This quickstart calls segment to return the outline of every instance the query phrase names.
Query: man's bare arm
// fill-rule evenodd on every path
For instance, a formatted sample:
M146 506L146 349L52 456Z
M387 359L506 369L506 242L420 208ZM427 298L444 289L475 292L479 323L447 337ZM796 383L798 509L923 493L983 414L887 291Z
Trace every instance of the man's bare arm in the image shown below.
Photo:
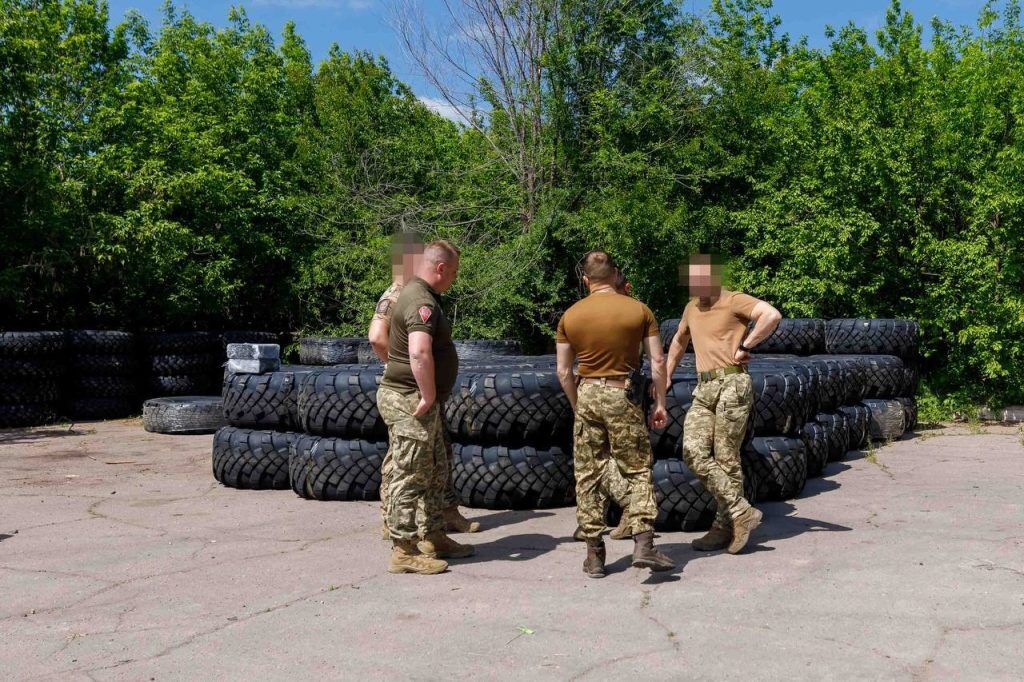
M768 303L764 301L760 301L754 308L751 314L751 320L755 322L754 328L749 333L743 342L744 347L752 348L764 340L774 332L782 318L781 314L778 310Z
M383 363L387 363L388 359L389 343L389 321L375 316L371 322L368 333L368 339L375 353Z
M575 412L577 401L577 387L575 377L573 373L573 365L575 361L576 355L570 344L566 343L556 343L556 364L559 381Z
M643 343L651 364L654 389L655 406L650 418L650 427L655 428L663 428L667 422L666 401L666 395L668 380L668 375L661 343L660 336L645 337Z
M419 417L426 413L434 404L436 400L435 367L432 351L432 336L428 333L421 331L414 331L409 334L409 346L410 362L413 374L420 392L421 399L413 415Z
M682 318L676 333L673 338L669 348L667 365L666 370L666 377L670 377L678 366L690 342L690 335L686 319Z

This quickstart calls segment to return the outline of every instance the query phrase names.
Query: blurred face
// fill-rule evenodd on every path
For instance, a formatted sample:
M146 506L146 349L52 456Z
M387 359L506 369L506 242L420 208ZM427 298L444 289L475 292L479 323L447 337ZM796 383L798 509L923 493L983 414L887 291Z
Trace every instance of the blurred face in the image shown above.
M721 286L721 279L720 266L712 263L710 257L700 256L690 260L688 272L688 284L691 295L699 297L712 297L719 294Z
M438 275L438 283L435 289L439 293L443 293L451 287L457 277L460 263L460 259L456 257L448 263L440 262L435 264L435 270Z
M406 247L402 255L402 261L401 265L403 277L407 281L415 275L419 257L423 254L423 246L419 244L413 244Z

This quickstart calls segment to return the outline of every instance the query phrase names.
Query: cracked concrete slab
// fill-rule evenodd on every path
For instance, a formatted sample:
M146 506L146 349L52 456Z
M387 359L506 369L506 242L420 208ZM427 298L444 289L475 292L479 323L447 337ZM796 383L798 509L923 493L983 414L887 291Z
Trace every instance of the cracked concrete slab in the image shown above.
M580 573L584 550L569 537L576 524L571 509L512 512L469 511L485 525L482 533L466 537L479 552L438 577L395 576L385 573L388 549L378 536L379 514L376 503L320 503L301 500L289 491L240 491L222 488L210 477L210 437L147 434L135 420L0 432L0 668L8 679L290 679L301 676L390 678L595 679L650 673L672 678L941 678L1020 679L1024 673L1019 647L1024 635L1024 516L1021 433L1015 428L944 426L830 466L798 499L762 505L767 517L750 552L738 556L693 553L688 544L697 534L665 533L658 542L680 564L673 574L655 576L629 567L630 542L608 541L609 577L591 581Z

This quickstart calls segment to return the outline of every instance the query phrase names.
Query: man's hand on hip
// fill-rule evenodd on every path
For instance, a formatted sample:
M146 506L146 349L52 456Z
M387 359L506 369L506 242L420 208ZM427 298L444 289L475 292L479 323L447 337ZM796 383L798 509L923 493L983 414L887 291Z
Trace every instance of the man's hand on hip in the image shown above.
M413 411L413 416L417 418L421 417L427 413L434 404L435 400L431 399L429 402L425 399L421 397L414 412Z
M751 356L749 352L741 349L737 349L734 355L734 360L738 363L744 365L750 363Z

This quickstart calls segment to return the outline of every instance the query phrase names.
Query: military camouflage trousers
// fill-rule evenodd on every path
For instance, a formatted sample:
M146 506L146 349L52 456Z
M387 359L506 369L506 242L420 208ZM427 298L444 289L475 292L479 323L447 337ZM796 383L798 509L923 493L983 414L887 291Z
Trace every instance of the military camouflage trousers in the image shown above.
M445 483L449 470L449 461L439 406L436 402L422 417L412 416L420 398L418 392L406 396L381 386L377 393L378 409L388 429L389 446L386 458L390 463L386 494L382 492L382 498L386 499L386 521L392 539L413 540L444 528L442 513Z
M684 421L683 444L683 460L717 501L716 526L731 528L733 519L751 506L743 496L743 479L740 454L753 402L752 378L745 372L701 382L693 392L693 401Z
M632 535L652 530L657 512L651 477L652 454L642 408L629 402L623 389L583 382L579 387L574 429L574 460L577 501L577 518L581 533L586 538L599 538L605 527L604 516L609 492L615 487L620 487L620 493L628 502L626 510L627 520ZM622 479L613 483L608 476L609 462L613 463Z
M453 469L453 455L451 441L446 428L442 430L446 452L446 460L447 470L442 507L446 509L458 507L459 500L454 488ZM393 467L391 453L391 448L389 448L382 462L381 471L381 482L379 495L381 500L381 513L383 522L387 526L387 512L388 490L392 476Z

